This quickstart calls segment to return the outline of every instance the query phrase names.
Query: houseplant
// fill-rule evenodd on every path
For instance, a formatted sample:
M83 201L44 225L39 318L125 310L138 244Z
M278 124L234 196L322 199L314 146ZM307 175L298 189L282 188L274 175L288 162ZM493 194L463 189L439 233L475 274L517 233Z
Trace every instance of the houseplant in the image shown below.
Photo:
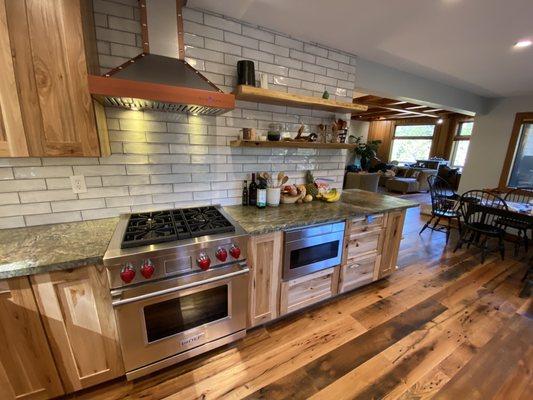
M361 136L354 138L353 143L357 145L354 150L355 154L360 157L361 169L366 170L370 159L376 156L378 147L382 140L377 140L367 141L366 143L362 143L363 137Z

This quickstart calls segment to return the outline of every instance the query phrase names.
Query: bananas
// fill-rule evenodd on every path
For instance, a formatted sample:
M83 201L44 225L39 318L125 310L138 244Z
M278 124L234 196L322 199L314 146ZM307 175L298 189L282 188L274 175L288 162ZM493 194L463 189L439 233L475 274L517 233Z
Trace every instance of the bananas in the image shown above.
M335 202L339 200L341 196L341 192L336 189L332 189L320 194L316 197L326 202L330 203Z

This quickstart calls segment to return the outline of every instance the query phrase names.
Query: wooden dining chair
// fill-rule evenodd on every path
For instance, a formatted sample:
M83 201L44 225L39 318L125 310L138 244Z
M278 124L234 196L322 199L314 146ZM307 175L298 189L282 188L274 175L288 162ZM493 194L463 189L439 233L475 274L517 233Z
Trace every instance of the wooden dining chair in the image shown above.
M457 203L456 201L458 197L451 185L445 180L435 175L427 178L430 190L432 210L431 211L431 217L422 228L419 234L422 234L426 228L428 228L434 231L445 232L446 236L446 243L448 243L450 234L452 227L451 222L455 219L460 233L461 233L461 227L460 214L457 208ZM439 223L443 218L447 223L443 224Z
M481 250L481 262L484 263L486 254L489 250L487 243L489 239L494 238L498 240L498 248L503 261L505 254L504 240L505 232L504 226L498 221L501 217L501 211L509 211L506 202L500 197L487 191L479 190L472 190L464 193L460 198L460 211L463 219L462 232L461 236L454 250L454 252L461 248L463 244L478 246Z
M529 234L533 234L533 225L523 218L518 214L507 217L501 218L500 222L504 225L506 230L511 230L512 234L517 233L518 238L515 242L515 255L518 255L519 249L522 243L524 246L527 255L529 248ZM504 199L507 202L528 204L530 200L533 200L533 188L515 188L505 194Z

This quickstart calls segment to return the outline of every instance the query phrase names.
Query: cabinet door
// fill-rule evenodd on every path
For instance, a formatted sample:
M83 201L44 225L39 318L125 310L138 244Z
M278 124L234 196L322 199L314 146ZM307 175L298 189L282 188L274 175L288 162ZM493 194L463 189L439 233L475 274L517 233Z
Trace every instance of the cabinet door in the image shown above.
M382 249L381 261L378 268L376 268L374 275L374 279L380 279L394 272L397 267L397 261L400 244L402 237L402 233L405 216L405 210L400 211L389 212L386 219L386 226Z
M339 275L339 267L334 267L328 269L316 272L305 276L282 282L280 290L280 316L311 305L323 300L327 299L337 294Z
M64 393L45 334L39 315L38 309L27 277L19 277L0 281L0 342L4 345L0 346L0 399L46 399L58 396Z
M276 318L277 314L279 293L279 286L281 270L282 246L283 239L282 232L275 232L275 233L257 236L252 236L249 242L248 259L250 271L249 304L250 308L248 322L250 327L258 325Z
M87 68L83 32L80 0L59 0L51 1L29 0L0 0L5 1L11 49L14 56L14 67L26 138L31 156L98 156L100 152L94 112L88 86Z
M21 111L17 89L9 36L5 0L0 0L0 71L2 71L2 75L0 79L0 157L13 156L21 157L29 155L25 137Z
M67 271L59 271L32 276L32 284L57 366L66 390L70 392L91 386L119 376L124 373L114 316L107 279L103 266L89 266Z

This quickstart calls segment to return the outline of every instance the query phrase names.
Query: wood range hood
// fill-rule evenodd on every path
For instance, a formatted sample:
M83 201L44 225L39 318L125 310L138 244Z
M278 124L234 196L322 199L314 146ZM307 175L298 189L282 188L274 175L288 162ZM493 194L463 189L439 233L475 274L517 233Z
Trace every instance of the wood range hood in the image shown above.
M93 97L105 106L119 107L134 110L150 110L187 113L197 115L218 115L233 109L235 105L235 95L225 93L217 87L184 60L182 7L187 3L182 0L140 0L143 47L143 53L107 73L103 76L89 75L89 89Z

